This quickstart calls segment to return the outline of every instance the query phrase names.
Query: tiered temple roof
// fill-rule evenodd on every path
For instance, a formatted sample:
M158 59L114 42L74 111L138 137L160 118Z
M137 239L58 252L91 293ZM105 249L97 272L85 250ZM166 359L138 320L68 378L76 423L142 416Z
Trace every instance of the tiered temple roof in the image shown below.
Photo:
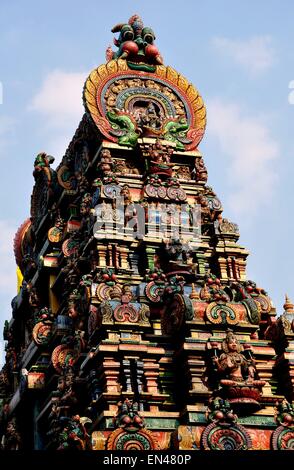
M279 318L266 291L245 276L248 252L238 243L239 227L224 217L221 202L207 182L208 175L199 147L206 125L206 109L198 90L172 67L166 66L154 42L154 32L135 14L128 22L114 26L116 53L107 48L107 62L93 70L86 81L83 94L85 113L59 166L53 170L54 158L44 152L38 154L34 163L34 185L31 200L31 214L16 233L14 248L21 288L12 302L12 319L5 324L6 362L0 374L1 432L3 449L161 450L170 449L293 449L294 307L287 297L284 312Z

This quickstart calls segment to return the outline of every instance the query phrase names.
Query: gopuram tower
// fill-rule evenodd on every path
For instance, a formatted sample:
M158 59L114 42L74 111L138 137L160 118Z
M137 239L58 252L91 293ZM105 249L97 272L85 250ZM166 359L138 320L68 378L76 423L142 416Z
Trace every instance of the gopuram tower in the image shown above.
M85 83L83 94L85 113L61 162L55 170L51 166L55 158L40 152L35 159L30 218L23 223L15 236L14 249L19 272L19 292L12 302L12 319L5 323L6 361L0 375L0 439L2 449L121 450L209 450L294 449L293 393L294 371L294 307L287 297L284 313L278 317L267 293L246 277L247 251L238 244L238 225L223 217L222 203L207 182L207 171L198 146L204 135L207 111L198 90L172 67L164 65L151 28L144 26L139 16L133 15L128 22L114 26L116 52L107 49L107 62L91 72Z

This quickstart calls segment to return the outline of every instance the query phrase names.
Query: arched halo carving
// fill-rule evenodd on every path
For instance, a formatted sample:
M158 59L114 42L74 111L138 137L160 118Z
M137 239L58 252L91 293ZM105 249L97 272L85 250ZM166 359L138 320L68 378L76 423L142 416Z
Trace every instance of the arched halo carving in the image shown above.
M230 425L223 425L213 422L205 428L201 437L201 443L205 451L206 450L248 450L252 448L252 441L250 436L244 427L238 424Z
M38 322L34 327L32 333L33 339L37 346L40 346L47 345L52 335L52 322L48 323L42 322Z
M178 149L187 150L195 149L203 137L206 123L206 110L202 99L195 87L184 77L172 68L161 65L157 65L154 73L150 73L129 69L125 60L117 59L104 64L93 70L86 81L84 89L84 103L86 110L102 134L109 140L124 145L135 146L139 136L155 136L174 141Z
M160 447L152 432L148 430L144 429L139 430L135 432L128 432L121 428L118 428L110 434L107 444L107 450L133 450L137 451L146 450L144 451L160 450Z
M284 427L286 426L280 425L273 433L271 439L272 446L273 450L294 450L294 428Z
M209 321L214 324L225 324L234 325L238 324L239 320L238 316L235 311L233 304L229 304L213 302L208 305L206 309L206 316Z

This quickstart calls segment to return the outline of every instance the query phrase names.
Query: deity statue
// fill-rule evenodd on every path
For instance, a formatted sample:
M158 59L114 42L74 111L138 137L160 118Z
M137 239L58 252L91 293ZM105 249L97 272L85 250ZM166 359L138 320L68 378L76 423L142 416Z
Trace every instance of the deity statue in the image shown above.
M169 239L163 240L165 250L166 254L169 259L169 264L171 264L174 270L177 266L186 271L189 267L192 256L192 250L189 242L182 239L176 238L178 239Z
M220 383L225 386L231 386L243 384L261 387L266 383L260 380L256 380L257 373L254 359L251 357L246 358L244 354L241 352L243 349L233 332L230 329L222 343L222 353L219 358L217 356L213 357L213 361L216 368L219 373L226 377L220 380Z
M10 420L7 425L5 434L4 435L2 439L1 446L3 450L11 451L12 450L20 450L22 444L21 437L17 430L16 424L14 420Z
M139 106L138 105L134 106L133 112L133 116L138 124L140 128L141 132L143 132L143 129L148 130L153 134L153 131L158 131L161 127L164 119L164 115L162 110L157 108L152 101L149 101Z
M132 200L131 193L128 185L126 183L122 188L120 194L120 195L123 199L123 204L126 206L130 204L131 204Z
M59 444L57 450L91 450L92 448L90 435L88 433L88 426L92 423L90 419L86 417L81 417L78 415L74 415L70 418L64 418L61 423L62 426L58 438Z
M150 160L151 164L149 172L151 174L159 175L171 177L172 175L172 169L175 165L169 161L173 153L173 148L167 148L157 139L155 144L150 145Z
M133 300L133 296L134 297L131 289L130 286L126 285L123 285L121 298L121 302L124 303L129 303Z
M142 428L144 426L144 422L143 418L139 414L139 407L138 403L127 398L122 402L121 400L118 404L118 410L116 415L113 420L115 427L119 427L124 429L133 431L133 430Z
M107 175L111 173L113 168L113 162L110 151L109 149L103 149L101 152L101 156L100 161L97 166L97 168L99 171L103 176Z
M207 170L202 158L196 158L195 161L195 166L192 172L192 174L197 182L207 182L208 175Z

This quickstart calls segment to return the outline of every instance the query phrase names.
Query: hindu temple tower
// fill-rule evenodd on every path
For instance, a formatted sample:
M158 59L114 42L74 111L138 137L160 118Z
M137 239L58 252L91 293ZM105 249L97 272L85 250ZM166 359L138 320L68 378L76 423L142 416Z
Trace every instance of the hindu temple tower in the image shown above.
M144 26L139 16L133 15L128 22L114 26L116 52L107 48L106 62L92 71L85 83L83 94L85 112L60 164L53 170L53 157L43 152L35 157L30 217L20 227L15 237L14 248L19 274L19 292L12 302L12 318L5 323L6 361L0 375L0 425L1 445L3 449L158 450L172 449L201 450L293 449L294 305L286 298L284 313L278 317L267 292L245 276L248 252L239 244L238 226L225 218L220 200L207 182L208 175L199 146L205 132L206 108L198 91L183 75L164 63L151 28Z

